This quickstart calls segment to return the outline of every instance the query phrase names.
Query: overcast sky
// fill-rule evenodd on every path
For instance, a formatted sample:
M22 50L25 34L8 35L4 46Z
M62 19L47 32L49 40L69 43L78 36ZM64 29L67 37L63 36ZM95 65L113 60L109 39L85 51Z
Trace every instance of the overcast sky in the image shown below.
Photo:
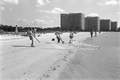
M10 25L16 26L14 25L23 26L34 26L47 27L60 26L60 14L63 13L84 13L86 17L87 16L98 16L102 19L112 19L110 20L119 22L118 24L120 27L120 0L0 0L0 23Z

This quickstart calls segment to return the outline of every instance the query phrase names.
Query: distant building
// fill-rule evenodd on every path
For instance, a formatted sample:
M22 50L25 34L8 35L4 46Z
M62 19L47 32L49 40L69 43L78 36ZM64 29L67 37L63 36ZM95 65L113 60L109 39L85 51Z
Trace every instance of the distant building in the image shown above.
M80 29L84 30L84 25L85 21L84 18L84 14L82 13L70 13L68 14L61 14L61 27L62 29L71 30L82 30Z
M100 30L100 18L98 17L85 17L85 30L87 31L91 30L98 31Z
M111 29L111 20L109 19L101 19L100 22L100 30L103 31L110 31Z
M115 21L116 22L111 22L111 31L116 31L117 29L117 22Z

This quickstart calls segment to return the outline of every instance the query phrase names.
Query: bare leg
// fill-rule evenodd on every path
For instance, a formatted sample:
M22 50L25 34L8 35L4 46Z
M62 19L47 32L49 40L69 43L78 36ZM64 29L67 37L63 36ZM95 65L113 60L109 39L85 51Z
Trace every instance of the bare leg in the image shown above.
M93 36L94 35L91 35L91 39Z
M32 39L31 46L32 47L34 47L33 42L33 41Z
M70 37L69 43L72 43L72 39Z

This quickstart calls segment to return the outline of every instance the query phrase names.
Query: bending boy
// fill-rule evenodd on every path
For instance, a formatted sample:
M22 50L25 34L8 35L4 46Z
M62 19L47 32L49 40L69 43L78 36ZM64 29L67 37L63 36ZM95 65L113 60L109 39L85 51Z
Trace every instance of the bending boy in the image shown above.
M60 33L58 31L56 32L55 33L57 39L57 43L60 43L60 38L61 40Z

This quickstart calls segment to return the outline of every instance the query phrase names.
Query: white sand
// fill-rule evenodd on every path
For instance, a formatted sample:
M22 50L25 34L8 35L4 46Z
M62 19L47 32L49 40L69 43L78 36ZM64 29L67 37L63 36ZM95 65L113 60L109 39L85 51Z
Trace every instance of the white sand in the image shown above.
M24 37L19 35L18 36L16 35L6 34L7 35L4 34L2 35L0 35L0 41L8 40L19 39Z
M1 78L0 80L48 80L54 80L58 78L59 74L64 68L66 64L71 59L74 57L74 54L77 50L74 45L70 44L68 44L69 38L69 33L65 33L61 35L61 36L65 42L65 44L59 43L61 44L56 44L57 41L51 41L52 38L56 38L55 37L54 33L49 33L51 34L44 34L39 37L37 37L40 41L42 43L38 43L35 39L34 45L35 43L35 47L30 47L30 44L31 42L28 37L24 37L20 38L14 37L13 36L11 40L11 37L6 37L6 38L2 36L1 40L0 41L0 56L1 54L0 61L1 63L0 68ZM74 44L78 45L78 42L83 40L89 37L90 37L89 33L85 32L80 32L82 33L75 34L74 39ZM12 39L15 38L17 38L18 39ZM82 43L81 45L83 45Z

